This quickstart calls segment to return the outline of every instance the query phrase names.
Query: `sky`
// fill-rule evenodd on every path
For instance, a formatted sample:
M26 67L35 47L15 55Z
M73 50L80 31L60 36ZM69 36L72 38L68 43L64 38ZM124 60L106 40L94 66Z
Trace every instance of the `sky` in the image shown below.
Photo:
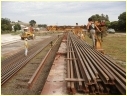
M92 16L93 15L97 14L102 15L100 14L108 15L109 17L110 22L114 21L118 21L118 16L124 12L126 12L126 1L101 1L103 2L99 1L1 1L1 18L8 18L12 21L19 21L17 20L27 23L29 23L29 21L34 20L36 21L36 24L40 24L55 25L61 26L64 25L76 25L77 22L79 26L80 25L86 25L88 21L88 18Z

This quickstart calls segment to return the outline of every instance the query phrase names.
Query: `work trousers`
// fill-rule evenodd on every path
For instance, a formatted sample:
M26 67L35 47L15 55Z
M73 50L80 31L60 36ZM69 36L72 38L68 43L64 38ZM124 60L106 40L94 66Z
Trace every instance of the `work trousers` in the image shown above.
M96 34L94 29L91 29L90 32L91 38L92 36L93 47L95 47L95 34Z
M27 56L28 52L28 48L26 46L25 48L25 56Z

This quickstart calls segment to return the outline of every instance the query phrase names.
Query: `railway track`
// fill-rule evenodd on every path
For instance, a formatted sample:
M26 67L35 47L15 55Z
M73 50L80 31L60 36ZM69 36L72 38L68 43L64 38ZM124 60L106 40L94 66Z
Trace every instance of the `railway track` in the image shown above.
M28 82L28 86L31 90L31 88L34 84L32 83L36 82L36 81L38 77L41 72L41 70L43 70L45 65L47 64L45 62L49 61L50 54L51 55L53 55L54 53L51 52L57 50L55 51L57 51L61 42L61 41L63 37L62 35L60 39L58 35L58 39L54 42L55 43L51 42L51 47L44 58L41 62L37 69L32 76ZM56 50L54 50L54 49L55 49ZM55 54L56 55L56 52Z
M115 94L124 95L126 94L126 72L111 60L98 51L94 49L84 41L83 41L73 34L72 33L68 33L67 38L67 54L64 54L66 57L66 68L67 72L65 80L61 79L59 77L60 80L55 79L55 82L54 79L54 78L58 78L58 77L54 75L53 74L52 71L54 72L55 70L52 69L57 69L53 65L50 73L47 79L47 81L41 93L42 95L47 94L45 95L58 94L60 93L55 91L58 90L57 86L58 87L59 85L59 90L61 89L61 85L63 85L63 89L65 86L65 82L66 80L66 86L68 95L69 94L73 94L80 93L94 95L111 95ZM61 55L58 57L62 57L63 53L62 55ZM56 62L60 60L58 60L53 61ZM60 94L63 94L62 90ZM58 67L58 66L56 63L55 65ZM52 75L55 76L53 78Z
M15 74L22 68L24 67L22 66L25 66L29 61L30 60L35 56L42 50L47 46L54 40L58 37L57 36L53 36L52 39L51 37L49 41L49 38L44 40L45 41L41 41L35 45L33 45L33 46L29 48L28 56L26 58L23 53L24 53L24 50L21 51L17 53L3 61L2 60L1 73L1 85L2 85L6 82Z
M58 43L57 48L52 46L52 47L48 52L46 56L40 64L37 69L31 77L28 82L29 90L32 90L32 87L36 85L35 82L39 82L41 80L37 78L41 78L40 74L44 72L40 71L40 70L44 70L45 67L52 53L55 57L56 51L57 53L56 58L54 57L53 56L54 60L60 61L58 59L61 57L65 59L66 61L66 77L60 77L62 78L61 80L59 76L60 82L59 79L57 83L57 75L53 75L53 73L51 72L57 71L58 73L62 71L60 70L55 70L58 69L61 65L60 66L61 61L59 64L49 64L53 66L48 69L52 70L48 76L46 82L44 79L45 85L39 87L43 90L39 93L42 94L51 95L56 93L58 92L54 91L59 85L59 88L64 87L64 91L68 91L65 93L70 94L74 94L78 93L94 95L115 95L113 94L121 95L125 95L126 93L126 71L121 68L111 60L105 56L101 53L94 49L88 44L84 41L79 39L78 37L71 33L69 33L65 35L64 39L67 47L66 52L67 53L61 53L57 52L59 46L62 39L58 40L59 44ZM51 45L51 41L55 39L56 37L51 38L53 39L42 41L46 43L42 46L39 42L37 48L38 49L34 48L29 49L31 53L35 52L35 53L28 56L27 59L23 56L22 56L20 52L16 54L2 62L1 79L1 83L2 85L11 77L7 78L7 77L15 74L21 68L32 58L46 46L50 43ZM18 62L14 59L14 62L13 59L14 58L17 58ZM7 62L11 62L9 63L7 65ZM37 52L34 51L39 50ZM61 70L65 70L64 68ZM52 75L54 76L52 79ZM60 94L59 91L58 94ZM64 55L63 57L61 56ZM16 62L18 63L13 63Z

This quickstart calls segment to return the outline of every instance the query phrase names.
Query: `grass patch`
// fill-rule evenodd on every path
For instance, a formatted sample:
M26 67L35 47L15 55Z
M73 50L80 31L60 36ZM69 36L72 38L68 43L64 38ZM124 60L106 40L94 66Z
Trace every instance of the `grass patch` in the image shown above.
M104 50L105 54L106 54L113 58L113 59L121 61L126 62L126 35L122 35L112 34L108 34L107 36L103 38L102 47L105 51ZM92 46L92 39L90 39L87 35L86 37L86 42ZM127 66L124 64L118 64L124 68Z
M120 60L126 62L126 36L113 36L111 37L105 37L104 40L103 45L102 45L105 50L106 54L108 54L112 56L112 57L116 57L115 58Z

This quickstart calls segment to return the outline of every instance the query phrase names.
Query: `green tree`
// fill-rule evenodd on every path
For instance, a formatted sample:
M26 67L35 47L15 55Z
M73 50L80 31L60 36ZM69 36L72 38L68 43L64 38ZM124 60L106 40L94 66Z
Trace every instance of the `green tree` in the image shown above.
M3 32L4 31L7 30L8 26L7 24L1 24L1 28Z
M110 28L116 29L114 30L118 30L118 21L113 21L112 23L111 21Z
M100 14L102 15L96 14L95 15L91 15L93 16L89 17L93 19L93 21L101 21L102 20L109 21L109 19L108 15Z
M1 18L1 24L10 24L11 23L10 19L6 18Z
M93 21L98 21L105 20L105 23L107 27L110 27L110 23L108 15L100 14L102 15L96 14L95 15L91 15L93 16L89 17L93 19Z
M94 14L96 15L91 15L93 16L89 17L93 19L93 21L100 21L101 18L100 18L99 14Z
M120 31L126 31L126 12L124 12L118 16L118 20L119 18L118 23L118 27Z
M21 30L21 28L20 24L16 23L14 27L15 33L17 30Z
M105 21L106 26L109 27L110 27L111 24L110 21Z
M36 22L35 20L31 20L29 23L32 27L35 26Z
M1 18L1 27L2 31L8 30L11 31L12 29L12 27L10 19L6 18Z
M100 19L101 17L101 20L109 21L107 19L108 15L101 14Z

